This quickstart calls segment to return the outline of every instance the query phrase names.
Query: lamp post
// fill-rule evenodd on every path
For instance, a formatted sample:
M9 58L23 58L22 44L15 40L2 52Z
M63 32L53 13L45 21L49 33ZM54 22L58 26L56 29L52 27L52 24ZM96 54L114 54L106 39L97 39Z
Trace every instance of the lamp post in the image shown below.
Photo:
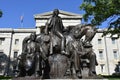
M10 47L9 54L7 64L7 71L5 73L6 77L7 76L11 75L9 74L10 72L10 66L11 60L10 59L12 47L13 34L14 33L12 29L11 34Z

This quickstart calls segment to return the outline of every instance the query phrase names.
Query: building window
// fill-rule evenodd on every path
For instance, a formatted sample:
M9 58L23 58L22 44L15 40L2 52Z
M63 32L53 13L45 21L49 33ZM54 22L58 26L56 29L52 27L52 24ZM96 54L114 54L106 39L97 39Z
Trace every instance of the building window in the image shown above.
M4 40L6 39L4 38L0 38L0 45L2 45Z
M110 39L112 40L112 44L115 44L115 38Z
M0 53L0 66L1 64L1 63L5 61L4 58L4 52L2 50Z
M98 44L101 44L102 43L102 39L98 39Z
M103 59L103 50L100 50L99 53L99 58L102 59Z
M2 51L0 51L0 62L5 62L7 58L7 55Z
M3 54L3 51L0 51L0 55Z
M15 39L15 44L16 46L19 42L19 39Z
M116 50L113 50L114 59L118 59L118 54Z
M14 58L17 58L18 54L18 51L15 51L14 54Z
M100 64L101 72L104 72L104 68L105 64Z

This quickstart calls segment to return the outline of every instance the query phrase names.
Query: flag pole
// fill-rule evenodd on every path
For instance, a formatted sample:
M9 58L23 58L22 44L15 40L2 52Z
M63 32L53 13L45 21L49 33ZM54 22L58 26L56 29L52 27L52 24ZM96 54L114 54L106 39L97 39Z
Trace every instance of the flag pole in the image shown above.
M22 27L23 29L23 24L24 14L22 14L20 18L21 29Z
M23 22L21 22L21 28L23 28Z

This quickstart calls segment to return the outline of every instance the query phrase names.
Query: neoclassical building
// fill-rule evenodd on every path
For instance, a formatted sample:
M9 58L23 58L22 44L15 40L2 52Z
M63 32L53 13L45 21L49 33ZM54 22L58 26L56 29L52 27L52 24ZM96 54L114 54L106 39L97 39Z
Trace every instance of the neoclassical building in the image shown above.
M52 14L52 11L49 12L47 12L40 14L36 14L35 13L34 18L36 22L36 27L32 29L24 29L26 28L20 29L4 28L0 28L0 54L5 54L13 60L16 57L21 54L22 50L22 42L25 37L30 35L32 32L36 32L36 34L41 34L45 26L45 24L48 19ZM116 35L111 38L109 35L102 37L103 31L102 29L98 29L98 31L93 40L92 41L94 51L96 54L98 62L98 66L96 68L97 74L108 75L110 75L115 72L115 70L114 72L115 67L120 59L120 47L119 42L120 44L120 39L116 39L117 35ZM80 24L81 24L82 15L74 13L64 11L60 10L60 12L59 16L61 16L63 23L63 24L65 27L65 28L69 26L74 26Z

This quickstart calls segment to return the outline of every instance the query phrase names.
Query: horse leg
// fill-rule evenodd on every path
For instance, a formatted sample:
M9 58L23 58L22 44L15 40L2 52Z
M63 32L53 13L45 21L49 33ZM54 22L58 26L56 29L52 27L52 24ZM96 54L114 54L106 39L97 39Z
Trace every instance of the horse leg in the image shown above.
M80 67L81 69L80 65L80 61L79 56L75 50L74 52L74 63L76 74L77 77L80 78L82 77L81 72L81 70Z
M64 54L65 54L65 46L66 40L63 36L62 38L61 45L61 53Z
M36 53L35 57L34 58L34 62L33 66L34 70L34 76L37 77L41 76L42 74L41 68L40 57L39 53Z
M45 65L44 70L43 79L50 79L49 72L50 74L50 65L48 59L43 61L45 62Z
M18 66L19 72L18 77L22 77L26 76L26 71L24 66L23 65L24 63L19 62Z

